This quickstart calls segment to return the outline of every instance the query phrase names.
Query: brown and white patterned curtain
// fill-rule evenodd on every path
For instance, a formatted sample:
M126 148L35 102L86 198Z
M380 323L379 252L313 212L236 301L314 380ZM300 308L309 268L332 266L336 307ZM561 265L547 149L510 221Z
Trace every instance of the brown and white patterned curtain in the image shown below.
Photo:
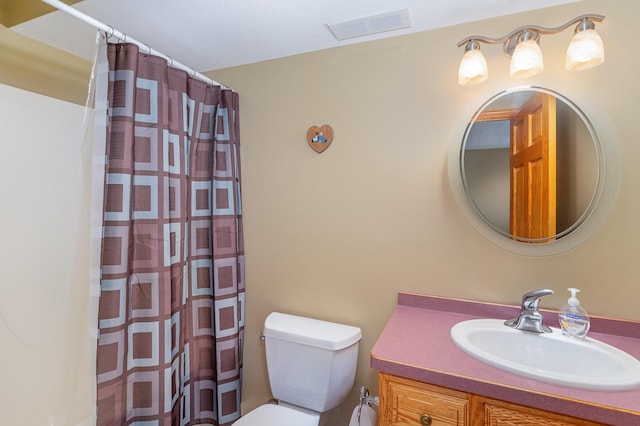
M107 45L109 69L105 183L97 358L97 425L228 425L239 417L244 326L244 266L240 184L238 97L236 93L189 78L188 73L168 67L164 58L141 53L136 45L123 43Z

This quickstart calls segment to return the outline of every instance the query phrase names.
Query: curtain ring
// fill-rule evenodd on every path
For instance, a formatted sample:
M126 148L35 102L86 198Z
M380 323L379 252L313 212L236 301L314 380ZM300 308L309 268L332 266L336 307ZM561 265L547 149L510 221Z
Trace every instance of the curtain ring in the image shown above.
M149 45L145 43L143 43L146 48L148 49L148 53L146 54L150 55L151 53L151 49Z
M173 58L170 56L168 56L169 60L168 65L169 67L173 67Z
M191 68L192 74L191 73L191 78L195 79L196 77L197 71L196 73L195 69Z
M109 28L109 33L105 32L107 38L110 38L114 36L115 34L115 30L111 25L107 25Z

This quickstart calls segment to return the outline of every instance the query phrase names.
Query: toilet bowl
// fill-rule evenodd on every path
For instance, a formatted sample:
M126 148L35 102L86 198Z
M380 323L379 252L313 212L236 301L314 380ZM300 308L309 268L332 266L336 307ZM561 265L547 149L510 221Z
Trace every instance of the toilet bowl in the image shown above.
M357 363L358 343L362 336L360 328L314 319L275 312L266 317L263 333L265 344L268 376L272 393L278 404L265 404L246 414L232 425L237 426L315 426L319 424L321 414L331 410L343 402L353 387Z

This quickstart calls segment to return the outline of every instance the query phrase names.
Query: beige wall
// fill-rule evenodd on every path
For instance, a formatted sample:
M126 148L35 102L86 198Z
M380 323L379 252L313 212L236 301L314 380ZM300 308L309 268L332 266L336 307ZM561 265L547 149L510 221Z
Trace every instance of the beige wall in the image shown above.
M636 114L640 88L636 75L640 62L637 55L629 54L628 32L640 10L640 3L587 0L561 7L243 66L211 73L216 78L240 92L247 288L244 407L249 409L269 398L262 345L258 339L265 315L278 310L358 325L363 331L356 387L363 384L376 391L376 373L369 368L369 352L394 306L398 290L498 302L518 303L523 292L542 287L554 288L556 295L543 300L543 307L557 307L566 301L566 287L579 286L585 309L597 314L640 320L640 284L635 266L640 248L640 191L635 183L640 182L640 146L636 132ZM488 242L466 221L452 195L447 176L447 157L450 144L459 140L472 112L500 89L543 82L562 92L579 93L588 103L584 109L603 114L596 121L610 122L618 141L607 138L604 143L619 143L622 170L618 198L601 231L570 252L549 257L532 258L509 253ZM569 74L564 69L564 52L572 34L571 30L541 39L546 69L544 75L521 82L508 78L508 62L499 46L483 46L491 74L485 85L463 88L456 84L456 70L462 51L455 43L472 33L498 37L521 25L532 24L553 27L584 13L606 14L606 20L597 27L606 44L606 63L592 70ZM336 136L331 148L319 155L308 147L304 137L310 125L331 124ZM354 388L352 400L344 406L345 412L353 407L357 392Z
M267 313L278 310L356 325L363 329L356 386L342 413L348 417L361 384L377 393L376 372L369 368L369 352L395 305L398 290L516 304L524 291L551 286L559 295L544 299L543 307L558 307L565 300L564 287L581 287L583 304L591 313L640 320L640 288L635 267L640 249L640 194L635 183L640 182L640 146L635 133L637 102L640 92L636 77L640 59L629 54L628 34L640 9L640 3L629 1L584 0L571 5L427 32L212 72L212 76L237 90L241 96L242 154L246 250L247 306L243 408L250 409L270 398L260 334ZM551 82L556 90L580 94L588 111L597 111L597 121L611 124L605 143L618 143L621 160L621 181L617 200L602 230L574 250L556 256L532 258L509 253L491 244L473 229L455 202L448 182L447 157L450 145L459 140L472 111L501 88ZM599 68L574 74L563 71L563 52L571 36L570 31L541 39L547 67L543 76L516 82L507 78L508 63L499 46L483 47L491 71L490 81L482 86L459 88L455 76L462 49L455 46L462 37L477 33L498 37L523 24L554 26L582 13L601 13L608 17L597 27L607 47L607 61ZM0 408L38 406L63 412L72 421L53 424L77 424L91 408L84 398L92 390L89 378L80 375L71 385L37 404L27 401L28 389L2 388ZM311 125L331 124L336 136L332 146L321 155L308 148L304 135ZM6 283L20 283L38 292L50 283L20 263L20 268L4 266ZM20 357L20 352L5 349L12 336L2 332L3 356L11 358L13 367L27 375L39 368L38 357ZM88 356L88 336L72 332L63 335L76 356ZM58 231L53 226L32 237L53 252L61 251L54 243ZM58 321L86 324L86 313L61 302L55 304L69 316ZM75 257L67 256L58 283L87 276L83 267L70 273ZM81 167L80 147L71 145L64 162L75 170ZM80 189L71 181L66 188L50 189L46 197L66 196ZM87 89L61 78L60 89L83 94ZM11 109L12 98L0 97L0 106ZM51 179L54 171L44 166L41 179ZM19 191L27 183L17 182L11 191ZM26 300L16 305L27 312ZM37 413L37 419L47 418L47 413ZM68 119L80 120L70 111Z
M87 88L91 70L91 63L66 52L51 47L24 36L0 24L0 83L7 85L24 89L37 93L82 105L86 104Z

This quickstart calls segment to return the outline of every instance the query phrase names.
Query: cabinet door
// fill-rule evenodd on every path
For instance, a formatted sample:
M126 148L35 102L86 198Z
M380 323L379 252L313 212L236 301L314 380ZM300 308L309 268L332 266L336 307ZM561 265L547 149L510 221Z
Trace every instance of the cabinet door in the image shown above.
M496 400L481 397L473 396L473 404L477 407L483 407L484 415L484 426L589 426L601 425L601 424L549 412Z
M379 375L380 385L380 426L419 426L423 425L440 426L468 426L469 410L469 396L465 393L438 387L382 373Z

